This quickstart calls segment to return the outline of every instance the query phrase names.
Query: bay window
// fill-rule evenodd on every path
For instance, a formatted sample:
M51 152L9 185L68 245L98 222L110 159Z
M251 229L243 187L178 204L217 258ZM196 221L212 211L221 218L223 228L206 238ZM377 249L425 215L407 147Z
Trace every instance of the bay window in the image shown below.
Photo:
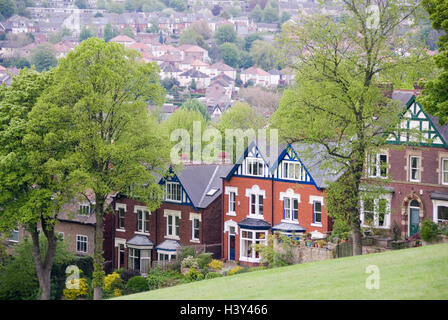
M388 228L390 223L390 199L381 198L379 199L365 198L361 200L361 221L363 226L371 226L377 228Z
M240 255L240 261L254 262L258 262L260 258L259 253L255 250L254 246L258 244L262 244L266 245L267 237L267 231L243 230L242 228L241 232Z

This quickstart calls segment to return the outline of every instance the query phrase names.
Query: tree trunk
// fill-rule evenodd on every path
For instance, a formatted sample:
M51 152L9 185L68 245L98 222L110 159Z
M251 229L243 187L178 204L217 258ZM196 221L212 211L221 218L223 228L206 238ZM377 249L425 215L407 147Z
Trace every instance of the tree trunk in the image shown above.
M95 229L95 233L94 260L94 275L93 279L94 295L94 300L100 300L102 297L102 289L104 278L104 268L103 264L104 260L103 255L103 244L104 222L104 213L103 215L104 207L104 201L98 199L103 199L97 196L96 199L97 201L95 206L96 224Z
M44 221L42 221L42 229L45 229L44 233L47 238L48 244L48 248L43 263L42 261L40 248L39 237L37 230L37 226L34 226L31 232L33 244L33 254L36 268L36 272L41 290L42 289L41 300L50 300L51 294L51 272L56 252L57 241L52 227L48 230L46 225Z
M352 237L353 249L353 256L362 255L361 223L359 206L360 194L360 190L359 190L363 173L364 161L363 162L365 151L361 146L358 146L358 150L355 153L355 158L352 164L353 190L357 205L352 211L351 218Z

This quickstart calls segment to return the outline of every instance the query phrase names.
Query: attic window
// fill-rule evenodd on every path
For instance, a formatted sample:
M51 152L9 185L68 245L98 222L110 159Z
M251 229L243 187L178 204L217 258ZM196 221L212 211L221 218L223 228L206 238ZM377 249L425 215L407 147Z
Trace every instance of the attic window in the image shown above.
M209 190L206 195L209 196L213 196L218 190L219 189L213 188Z
M90 214L90 205L81 204L79 208L79 214L86 215Z

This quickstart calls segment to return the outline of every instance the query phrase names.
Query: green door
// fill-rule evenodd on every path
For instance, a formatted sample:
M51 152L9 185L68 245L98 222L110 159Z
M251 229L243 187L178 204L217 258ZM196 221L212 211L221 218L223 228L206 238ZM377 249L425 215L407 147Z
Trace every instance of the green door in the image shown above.
M419 232L419 222L420 224L419 209L417 208L410 208L410 236L412 236L416 233Z

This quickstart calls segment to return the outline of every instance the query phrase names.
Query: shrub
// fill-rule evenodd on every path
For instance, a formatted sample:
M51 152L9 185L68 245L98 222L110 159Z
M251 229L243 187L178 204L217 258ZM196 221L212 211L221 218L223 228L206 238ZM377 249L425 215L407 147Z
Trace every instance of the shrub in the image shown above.
M222 275L218 273L214 272L210 272L206 274L205 279L211 279L219 277L222 277Z
M188 256L182 260L181 265L184 268L199 268L198 259L190 255L191 256Z
M126 283L132 278L136 276L140 276L141 275L139 271L135 270L125 270L121 272L120 276L122 280Z
M426 219L422 221L422 227L420 233L421 238L425 241L428 242L433 242L439 240L440 238L441 233L439 227L436 223L431 220L427 219Z
M87 256L83 257L78 257L75 262L74 264L81 270L82 270L83 274L86 278L91 278L92 276L93 271L94 267L94 261L92 256Z
M207 265L211 268L215 270L221 270L223 268L224 264L221 260L215 259L214 259Z
M85 278L81 278L80 280L79 278L79 288L77 289L69 289L65 288L63 291L64 297L68 300L74 300L78 298L79 297L85 297L88 295L89 287L87 280ZM68 281L68 283L75 284L75 279L71 279L73 280Z
M128 280L126 287L129 290L134 293L141 292L149 290L148 282L147 281L145 277L139 276L135 276Z
M200 269L204 269L207 268L208 264L212 261L212 253L201 253L198 257L198 265Z
M186 274L186 278L191 281L195 281L202 280L204 279L204 275L200 272L193 268L190 268L188 273Z
M239 266L235 266L235 267L231 269L228 273L228 275L233 275L237 273L238 273L244 269L244 268Z
M193 247L186 247L182 249L181 260L183 260L189 256L195 257L196 255L195 251Z
M104 286L105 290L110 291L112 291L116 289L122 289L123 287L123 281L120 277L120 274L113 272L105 277L104 280Z

